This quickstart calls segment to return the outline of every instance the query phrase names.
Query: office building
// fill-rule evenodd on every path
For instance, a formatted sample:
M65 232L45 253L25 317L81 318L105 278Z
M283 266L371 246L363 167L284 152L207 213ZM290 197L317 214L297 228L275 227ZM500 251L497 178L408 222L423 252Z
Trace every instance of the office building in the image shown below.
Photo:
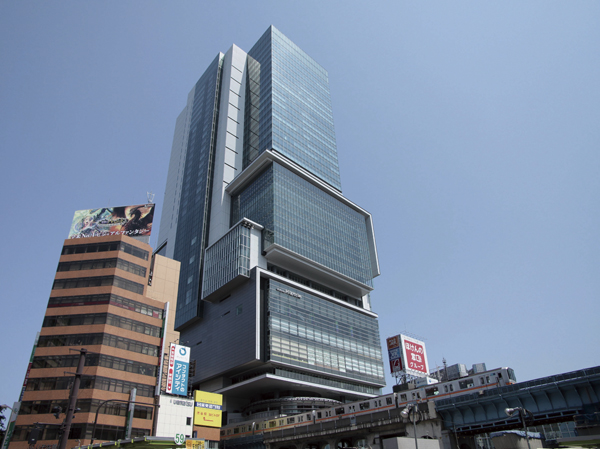
M372 281L379 271L371 214L342 195L327 71L274 27L270 27L247 53L235 46L217 55L189 93L186 106L177 118L158 241L159 253L182 262L175 327L181 332L181 341L192 348L192 358L197 361L196 375L191 379L195 389L224 394L226 422L292 413L345 401L375 396L385 384L377 317L370 304Z
M115 218L114 211L120 208L96 210L80 219L75 219L69 239L65 240L44 318L19 404L19 412L10 441L10 449L27 448L31 431L37 423L42 423L37 445L57 445L61 425L65 419L82 347L86 350L75 413L66 447L88 444L93 437L96 442L125 438L127 403L134 388L136 405L131 422L131 437L153 434L155 397L157 393L157 378L161 364L168 304L175 308L180 263L158 255L153 256L150 246L145 242L151 223L135 211L153 211L154 205L131 206L132 214ZM103 231L120 226L122 231ZM123 226L114 224L120 219Z

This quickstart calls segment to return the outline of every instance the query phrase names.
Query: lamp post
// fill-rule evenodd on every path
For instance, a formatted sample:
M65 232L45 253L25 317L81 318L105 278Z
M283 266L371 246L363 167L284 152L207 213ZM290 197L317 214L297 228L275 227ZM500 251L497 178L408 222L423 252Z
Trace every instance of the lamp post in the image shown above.
M532 416L532 412L522 407L515 407L513 408L506 408L505 413L510 417L514 416L518 412L522 422L526 437L528 448L531 449L528 432L526 423L525 419L527 415Z
M416 423L418 419L416 407L418 405L415 403L413 404L407 404L407 405L400 413L403 418L407 418L410 416L412 417L413 429L414 436L415 442L415 449L418 449L418 444L416 430Z

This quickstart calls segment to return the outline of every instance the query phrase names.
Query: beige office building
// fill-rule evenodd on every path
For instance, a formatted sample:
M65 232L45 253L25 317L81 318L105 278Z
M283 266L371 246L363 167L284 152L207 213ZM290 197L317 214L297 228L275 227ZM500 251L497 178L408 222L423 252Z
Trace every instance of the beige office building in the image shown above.
M94 443L125 438L127 406L131 390L136 389L136 404L131 427L131 437L153 434L155 399L164 346L179 338L171 329L175 313L180 263L154 254L148 244L124 235L96 237L74 238L65 240L43 323L35 350L9 449L24 449L28 447L28 436L36 423L46 423L36 445L55 445L58 441L61 424L64 419L82 347L87 350L77 403L78 410L73 419L67 447L89 444L93 433ZM96 413L99 409L98 418L93 432Z

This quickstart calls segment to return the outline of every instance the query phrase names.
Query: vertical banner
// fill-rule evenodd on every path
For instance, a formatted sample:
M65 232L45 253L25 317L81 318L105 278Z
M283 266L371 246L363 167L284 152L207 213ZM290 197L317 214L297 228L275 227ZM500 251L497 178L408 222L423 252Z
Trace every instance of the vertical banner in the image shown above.
M168 369L166 393L179 395L183 396L187 396L187 387L189 370L190 354L190 348L172 343L171 342L169 354L169 364Z
M37 346L40 334L41 333L37 332L32 350L28 366L24 380L21 392L20 391L19 401L22 401L24 393L25 392L29 377L34 357L34 356Z
M396 336L387 338L387 343L391 374L397 376L401 374L403 370L403 366L401 358L400 340L399 336Z
M167 327L168 320L169 314L169 302L166 302L164 308L162 328L162 334L161 341L160 345L161 349L160 365L156 384L155 395L158 396L161 394L162 384L164 375L165 363L165 351Z

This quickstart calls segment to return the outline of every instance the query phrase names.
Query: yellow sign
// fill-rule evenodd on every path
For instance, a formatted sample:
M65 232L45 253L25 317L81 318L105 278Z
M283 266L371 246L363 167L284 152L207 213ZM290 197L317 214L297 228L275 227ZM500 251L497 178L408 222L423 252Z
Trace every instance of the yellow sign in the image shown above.
M213 427L221 427L222 415L222 395L200 391L195 391L194 398L195 402L194 415L194 425Z
M192 440L188 439L187 441L186 439L186 449L205 449L205 440Z

